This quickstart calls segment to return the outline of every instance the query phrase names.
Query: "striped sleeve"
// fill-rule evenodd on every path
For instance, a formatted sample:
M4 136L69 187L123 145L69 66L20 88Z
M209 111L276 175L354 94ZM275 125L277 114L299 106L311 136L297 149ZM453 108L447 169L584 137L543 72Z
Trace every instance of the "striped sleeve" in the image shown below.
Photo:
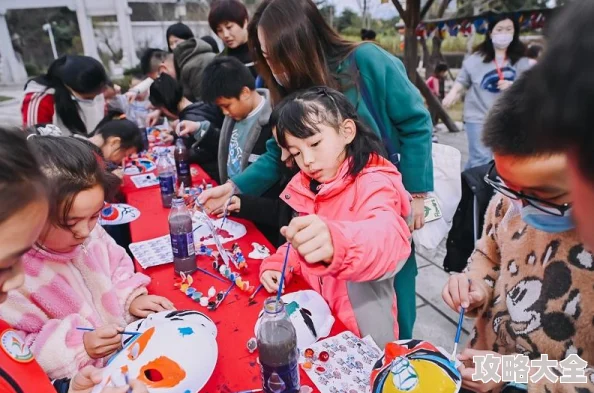
M36 124L53 123L53 118L55 109L54 104L54 96L45 92L34 92L32 93L27 93L24 98L22 106L22 113L23 125L27 127L32 126Z

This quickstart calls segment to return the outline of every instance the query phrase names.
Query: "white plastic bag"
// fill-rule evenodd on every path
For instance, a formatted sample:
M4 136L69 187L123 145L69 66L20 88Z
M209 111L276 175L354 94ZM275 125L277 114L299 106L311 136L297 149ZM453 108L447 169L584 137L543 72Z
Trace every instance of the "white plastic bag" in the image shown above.
M432 152L434 175L434 191L428 195L436 198L442 211L442 218L425 224L423 228L413 232L413 237L415 244L420 245L428 249L435 249L447 235L452 225L453 218L461 198L461 154L456 148L441 144L433 144L432 148Z

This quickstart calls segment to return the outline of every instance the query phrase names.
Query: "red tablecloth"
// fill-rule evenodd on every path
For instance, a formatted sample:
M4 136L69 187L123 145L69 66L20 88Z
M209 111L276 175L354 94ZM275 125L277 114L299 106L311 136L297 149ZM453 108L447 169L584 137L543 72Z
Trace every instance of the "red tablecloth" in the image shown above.
M205 313L215 322L218 328L217 340L219 348L219 355L217 365L209 382L201 391L207 393L229 393L261 387L259 366L257 362L257 353L251 354L247 351L246 344L249 339L254 336L254 326L265 299L269 295L263 290L256 296L255 301L250 304L248 295L235 288L216 311L210 311L204 308L173 287L174 273L172 264L163 265L145 270L136 262L137 271L142 271L151 277L152 281L148 288L150 293L164 296L170 299L178 309L195 309ZM169 210L162 207L159 188L152 188L133 191L126 188L127 202L141 211L141 216L130 224L132 241L137 242L162 236L168 233L168 218ZM252 249L251 242L257 242L265 245L273 252L274 248L251 222L233 218L246 226L247 234L237 241L247 259L249 266L248 272L241 276L255 286L259 284L258 276L260 261L247 258ZM228 288L226 284L199 272L193 274L194 282L193 286L199 291L205 294L212 285L219 291ZM309 288L303 280L295 278L286 289L290 292ZM200 256L197 265L212 272L211 259ZM319 392L302 370L301 375L301 383L313 387L315 392ZM337 320L330 335L337 334L345 330L344 326ZM200 171L198 178L206 175Z

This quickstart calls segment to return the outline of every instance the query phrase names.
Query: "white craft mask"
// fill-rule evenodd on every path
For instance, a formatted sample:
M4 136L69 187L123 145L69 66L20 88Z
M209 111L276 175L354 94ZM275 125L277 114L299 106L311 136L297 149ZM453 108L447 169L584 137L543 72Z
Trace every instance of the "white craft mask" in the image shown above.
M330 308L320 294L312 290L304 290L284 295L281 299L285 304L285 309L290 319L296 330L297 336L297 345L300 350L303 350L310 346L320 339L329 335L332 327L335 320L331 313ZM255 327L256 336L264 312L261 312Z
M125 377L122 371L128 369L128 378L140 380L146 385L150 393L172 393L197 392L207 383L215 367L218 355L216 339L217 330L215 324L203 314L196 311L168 311L157 313L128 325L125 331L137 331L143 334L134 337L127 335L123 336L124 348L114 356L103 370L103 381L93 389L93 393L100 393L105 386L117 387L125 385Z

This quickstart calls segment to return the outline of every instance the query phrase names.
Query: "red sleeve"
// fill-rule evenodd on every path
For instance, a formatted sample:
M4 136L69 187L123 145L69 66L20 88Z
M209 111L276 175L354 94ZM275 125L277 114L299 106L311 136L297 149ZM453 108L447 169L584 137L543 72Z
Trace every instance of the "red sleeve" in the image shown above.
M36 93L27 93L24 98L21 111L23 123L24 126L32 126L36 124L53 123L53 118L55 109L54 104L54 98L51 94L35 92Z

